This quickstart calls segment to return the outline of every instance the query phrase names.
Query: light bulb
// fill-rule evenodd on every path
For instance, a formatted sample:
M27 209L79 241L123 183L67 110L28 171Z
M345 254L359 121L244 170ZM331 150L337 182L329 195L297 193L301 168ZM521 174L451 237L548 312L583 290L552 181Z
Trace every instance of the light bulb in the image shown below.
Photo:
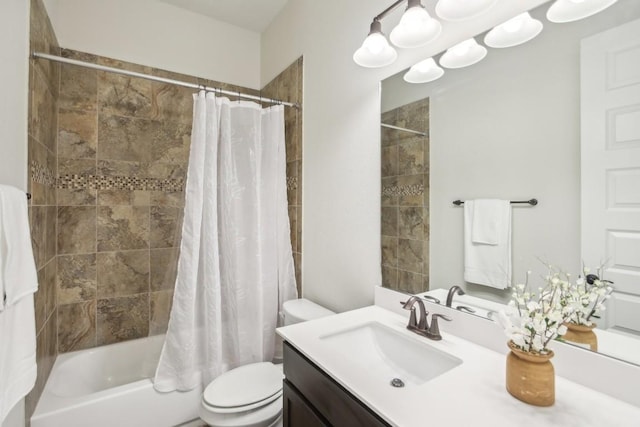
M376 55L383 51L388 44L386 38L380 33L373 33L368 36L365 40L363 44L363 48L367 49L371 54Z
M391 42L395 45L402 48L414 48L423 46L435 39L441 33L441 26L439 22L431 17L425 8L418 2L417 5L413 5L408 8L403 15L399 23L392 31L390 35Z
M523 27L524 21L529 15L525 11L525 13L519 15L509 20L503 24L503 29L508 33L513 33L517 32Z
M452 47L451 50L452 53L457 56L463 56L467 54L469 50L475 43L475 42L470 39L462 42Z
M557 23L562 23L571 22L586 18L598 13L611 6L617 2L617 0L556 0L550 7L547 12L547 19L552 22Z
M432 58L428 58L421 61L411 67L409 71L405 74L403 78L406 82L415 84L431 82L439 78L444 74L444 70L438 66Z

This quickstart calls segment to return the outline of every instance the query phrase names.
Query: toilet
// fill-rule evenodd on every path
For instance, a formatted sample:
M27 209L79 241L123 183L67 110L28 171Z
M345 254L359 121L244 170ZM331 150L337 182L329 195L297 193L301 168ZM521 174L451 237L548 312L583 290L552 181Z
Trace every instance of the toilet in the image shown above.
M212 427L277 427L282 425L282 410L283 406L282 391L282 385L283 375L282 364L275 364L271 362L260 362L242 366L229 371L218 377L207 386L203 394L199 414L202 420ZM335 313L304 298L288 301L283 304L284 320L285 326L331 315ZM280 348L276 353L282 353ZM281 340L277 345L281 347Z

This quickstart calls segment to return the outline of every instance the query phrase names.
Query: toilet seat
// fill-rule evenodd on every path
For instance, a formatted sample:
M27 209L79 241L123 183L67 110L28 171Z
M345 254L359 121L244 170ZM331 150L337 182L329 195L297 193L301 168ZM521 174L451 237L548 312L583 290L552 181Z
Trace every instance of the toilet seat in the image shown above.
M270 362L262 362L242 366L229 371L219 376L206 387L203 396L203 403L210 407L219 409L220 412L235 412L265 405L278 398L278 393L282 394L282 385L283 375L282 370Z
M263 362L245 365L227 372L217 378L208 385L203 394L200 410L200 417L211 426L252 426L271 425L279 418L282 410L282 382L283 378L282 365L275 365L270 362Z

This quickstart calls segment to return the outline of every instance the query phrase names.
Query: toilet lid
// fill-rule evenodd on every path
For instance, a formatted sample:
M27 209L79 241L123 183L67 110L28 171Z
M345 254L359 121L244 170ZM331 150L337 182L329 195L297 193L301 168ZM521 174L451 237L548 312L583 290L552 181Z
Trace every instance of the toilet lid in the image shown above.
M208 385L204 392L203 398L206 404L213 407L224 409L243 407L264 401L265 404L277 397L282 390L283 372L277 366L270 362L260 362L239 367L225 373L218 377Z

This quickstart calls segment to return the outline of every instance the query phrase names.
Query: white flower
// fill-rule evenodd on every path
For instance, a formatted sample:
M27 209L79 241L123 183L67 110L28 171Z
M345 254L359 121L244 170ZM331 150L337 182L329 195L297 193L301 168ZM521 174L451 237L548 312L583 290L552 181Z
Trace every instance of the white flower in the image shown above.
M568 330L566 326L564 325L560 325L557 330L557 334L561 336L566 334L567 330Z

